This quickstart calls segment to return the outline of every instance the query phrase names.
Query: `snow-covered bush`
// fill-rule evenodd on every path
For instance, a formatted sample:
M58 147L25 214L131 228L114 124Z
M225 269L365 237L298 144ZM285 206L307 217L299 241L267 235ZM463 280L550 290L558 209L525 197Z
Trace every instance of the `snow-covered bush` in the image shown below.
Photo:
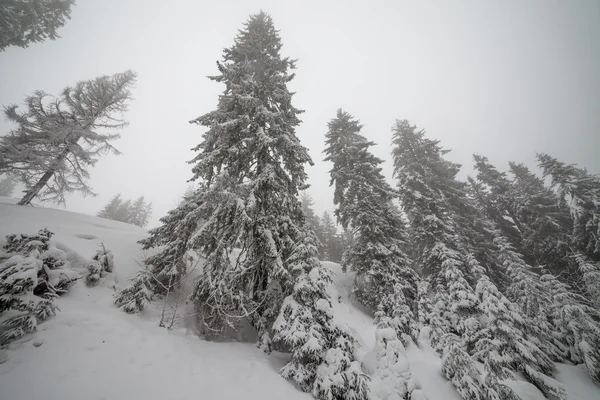
M0 256L0 345L17 339L36 329L38 323L45 320L54 314L57 308L53 302L59 295L66 292L79 276L76 272L70 270L66 255L63 251L52 246L49 241L53 234L46 229L39 231L37 235L7 235L7 243L4 247L5 254Z
M93 262L88 265L88 272L86 276L86 284L89 286L95 286L99 282L100 278L104 277L108 273L113 272L114 268L114 257L111 251L106 249L104 245L102 244L101 248L97 250L97 251L93 258Z
M405 348L402 342L398 337L392 320L383 310L381 305L375 315L376 333L376 341L377 369L374 374L371 386L373 394L380 400L413 399L413 393L419 389L410 371L410 365L405 354Z
M295 278L293 293L286 297L273 327L274 334L273 341L276 346L284 346L291 349L292 359L281 371L282 376L297 383L303 391L311 392L319 400L341 399L366 400L368 396L367 378L362 372L361 365L354 355L358 345L357 340L343 327L336 322L326 288L331 282L331 278L315 257L316 247L308 240L307 244L297 246L292 257L291 270ZM308 264L307 259L312 265L312 269Z
M500 400L496 392L485 384L483 377L477 368L473 359L460 347L460 338L453 334L446 334L441 340L444 351L442 359L442 373L452 384L464 400Z
M143 310L145 306L151 302L152 291L149 287L148 280L149 276L146 270L142 270L132 279L130 281L129 285L124 288L115 295L115 304L128 313L137 313Z

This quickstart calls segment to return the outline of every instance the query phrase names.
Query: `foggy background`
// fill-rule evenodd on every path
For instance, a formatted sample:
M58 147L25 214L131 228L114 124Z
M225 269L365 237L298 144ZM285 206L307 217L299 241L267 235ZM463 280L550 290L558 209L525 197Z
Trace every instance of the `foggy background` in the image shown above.
M313 1L77 0L71 19L59 32L62 38L21 49L12 47L0 54L0 105L19 103L37 88L54 95L75 82L132 69L140 74L121 139L113 143L124 154L106 156L91 171L90 184L99 197L69 196L66 209L95 215L115 193L131 200L142 195L155 206L150 227L180 200L191 174L192 148L200 142L203 129L187 122L216 108L218 95L224 87L205 78L217 73L215 61L220 60L223 48L231 46L238 29L251 13L270 12L283 40L282 55L298 59L297 78L291 82L296 107L306 110L296 134L309 149L316 165L308 170L317 215L333 208L328 172L330 165L321 161L327 124L340 106L364 123L363 134L378 144L372 151L386 161L384 172L391 182L390 129L396 118L407 118L452 151L447 158L463 164L461 179L471 172L472 152L484 154L502 171L510 160L535 166L535 152L546 152L566 162L577 163L597 174L600 170L600 2L594 0L562 1L553 0L499 1ZM0 134L5 134L12 128L2 117Z

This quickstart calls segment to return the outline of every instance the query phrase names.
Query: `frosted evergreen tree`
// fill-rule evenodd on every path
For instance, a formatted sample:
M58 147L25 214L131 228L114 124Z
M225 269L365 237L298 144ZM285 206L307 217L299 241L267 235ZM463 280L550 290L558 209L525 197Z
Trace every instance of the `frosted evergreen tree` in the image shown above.
M594 263L581 253L577 253L573 255L578 267L581 277L581 281L591 304L593 304L596 310L600 310L600 262Z
M457 391L464 400L503 400L494 389L486 384L483 377L479 371L471 358L461 347L461 341L459 337L453 334L446 334L442 339L442 346L445 350L442 359L442 372L447 379L451 382Z
M123 201L120 193L111 198L111 199L100 212L97 213L97 216L103 218L111 219L115 220L118 211Z
M324 231L321 219L316 215L313 208L314 204L314 201L312 197L307 191L303 191L300 195L300 200L302 205L302 209L306 219L308 223L316 235L319 240L319 259L328 259L326 244L327 243L326 232Z
M373 391L376 398L382 400L426 398L410 371L410 365L405 353L406 351L402 341L398 339L392 320L383 310L383 306L379 306L375 316L374 322L376 326L376 342L375 346L378 364L377 369L374 374L372 383Z
M219 204L195 237L192 246L206 256L203 274L196 291L196 300L199 307L212 316L220 316L224 323L229 319L225 314L236 315L236 309L257 310L248 317L263 337L274 319L281 300L266 301L273 291L272 277L283 273L285 260L292 249L298 224L303 224L303 216L298 198L299 191L306 188L304 164L312 162L306 148L301 145L295 133L295 128L300 122L297 115L302 112L291 105L292 95L286 85L294 76L291 72L295 67L295 61L280 56L281 40L268 14L252 15L238 35L233 46L224 50L224 60L217 63L220 75L210 78L226 85L216 110L199 117L192 122L209 128L202 143L194 149L200 153L192 160L194 176L207 184L207 195L215 199L215 204ZM232 266L228 255L238 240L242 243L244 258L238 257ZM241 293L242 298L233 298L234 294Z
M196 190L195 186L193 185L188 185L184 193L181 198L180 202L184 201L190 198L195 194Z
M418 131L405 120L399 120L393 128L394 137L393 141L394 173L397 179L401 202L409 220L411 236L417 267L424 276L428 278L431 286L430 293L447 296L449 314L437 312L436 317L445 316L456 332L461 332L463 328L462 324L465 319L477 313L477 300L469 281L474 281L478 275L482 273L481 268L474 261L472 266L466 262L471 259L461 239L460 234L454 222L456 214L449 200L462 195L463 188L456 183L455 179L459 166L443 159L444 150L440 148L438 142L424 137L424 131ZM440 338L433 328L432 333ZM477 270L473 270L473 265L477 266Z
M131 200L127 200L120 203L119 206L116 211L114 216L114 220L127 223L129 222L132 215L132 207Z
M429 292L429 282L425 279L421 279L417 285L417 311L418 321L421 326L429 325L429 317L433 307L432 302L432 297Z
M146 203L143 195L133 202L130 200L125 200L121 198L121 194L116 194L106 205L97 215L97 216L131 224L142 227L145 227L148 223L152 213L152 203Z
M148 223L151 216L152 203L146 203L144 197L145 196L140 196L131 206L130 215L127 222L140 227L145 227Z
M96 253L92 258L93 262L88 266L88 272L86 278L86 282L88 286L95 286L99 282L102 277L106 276L106 274L113 272L114 268L114 257L113 253L109 250L107 250L103 243L99 249L98 249Z
M334 320L333 310L326 291L327 286L331 284L329 273L321 267L316 257L315 237L308 235L294 250L289 259L289 267L295 283L291 294L285 298L279 314L273 326L275 344L281 344L293 349L292 360L280 371L284 377L293 381L304 391L311 392L318 399L328 400L333 399L368 399L367 377L362 373L360 362L355 358L356 340L344 327L337 324Z
M164 295L173 290L178 289L187 273L189 260L186 256L190 239L200 226L202 220L201 198L201 191L197 191L194 195L186 198L174 209L170 211L160 219L160 226L149 231L150 236L140 241L143 250L158 249L155 253L143 260L144 268L127 286L117 293L115 303L131 314L142 311L151 300L153 294L160 294Z
M3 0L0 4L0 51L4 51L8 46L16 46L25 48L33 43L42 42L47 39L52 40L59 38L58 29L62 27L70 17L71 7L75 4L75 0Z
M510 162L510 172L513 177L512 186L514 206L514 213L522 225L524 230L522 246L535 257L537 264L541 265L557 276L572 275L576 270L576 266L569 258L570 251L569 247L570 237L572 230L572 221L567 208L563 204L554 191L546 187L543 180L531 172L524 164Z
M140 313L152 300L152 286L154 283L152 275L143 269L132 279L131 279L126 287L117 292L115 300L115 304L127 313Z
M455 179L460 166L444 159L445 150L440 147L438 141L427 139L423 131L403 120L397 122L393 129L395 170L401 202L409 220L413 249L418 268L429 281L429 296L422 290L424 296L419 303L420 312L430 312L425 316L419 315L420 320L429 324L431 344L442 354L444 373L464 399L495 399L506 398L508 391L497 384L498 377L489 373L486 380L479 371L469 353L475 351L476 345L486 334L480 302L473 289L473 283L490 275L503 282L510 277L497 269L503 265L497 254L497 248L489 243L493 236L485 229L494 224L480 214L471 202L466 186Z
M578 287L582 287L588 299L598 307L599 301L596 295L600 290L600 285L597 277L600 272L600 176L589 174L586 170L578 168L572 165L568 165L546 154L538 154L538 160L544 173L544 177L550 177L553 187L557 189L560 200L569 208L572 219L573 227L570 237L570 246L572 259L576 261L575 266L582 283L572 282Z
M522 373L525 378L536 386L547 396L554 396L561 399L567 398L563 387L547 376L553 374L555 369L553 361L539 348L528 339L525 328L531 321L523 317L520 310L497 290L496 286L484 275L477 284L476 293L480 302L480 307L485 317L485 327L486 337L481 338L476 345L477 352L476 357L484 362L485 370L488 375L486 379L492 385L497 387L498 392L502 394L502 398L518 398L510 388L499 382L508 378L515 379L511 371Z
M313 206L314 208L314 201L311 195L306 191L302 191L300 195L300 200L302 205L302 209L308 221L315 217L314 211Z
M546 154L537 154L538 161L545 177L550 177L553 185L558 191L560 198L568 203L573 221L572 243L579 251L584 253L587 257L596 262L600 261L600 176L589 174L585 169L581 169L572 165L568 165Z
M16 254L4 261L0 261L0 322L2 326L0 330L0 346L22 337L26 334L36 330L38 323L45 320L55 314L56 308L52 301L58 296L52 292L44 298L33 296L33 289L39 285L38 274L42 268L42 261L32 256L25 256Z
M53 302L60 295L66 292L78 278L79 274L71 270L65 253L50 244L50 239L54 233L42 228L36 235L14 234L6 237L5 254L0 254L0 345L17 339L35 330L38 324L55 314L57 308Z
M600 382L600 327L597 322L598 316L597 311L587 305L584 297L573 292L566 283L561 282L552 275L548 274L541 277L544 290L552 300L549 307L550 311L549 316L553 326L553 336L562 342L566 349L566 358L575 364L585 363L590 375L596 382Z
M337 235L337 228L334 221L331 217L329 213L325 211L321 219L322 242L324 249L324 259L330 261L335 261L339 262L341 258L340 256L343 251L342 249L339 249L340 245Z
M343 269L356 271L354 292L359 301L374 311L379 304L383 305L386 313L392 316L395 309L404 311L408 317L404 322L408 324L414 323L413 312L417 310L415 305L417 274L412 268L412 262L402 249L408 241L402 217L397 209L391 206L391 200L396 194L386 181L381 171L382 160L374 156L369 149L375 143L368 141L360 132L363 126L348 113L338 109L336 118L329 122L326 137L325 161L334 163L330 173L334 193L335 215L343 228L352 230L354 237L354 244L346 250L343 259ZM398 326L398 335L413 331L411 326Z
M13 193L17 183L15 179L14 179L10 176L6 176L2 178L0 178L0 196L5 196L10 197Z
M478 195L477 200L487 216L494 221L502 232L509 240L511 244L520 250L521 245L523 240L524 228L515 212L515 204L514 193L511 182L506 173L498 171L489 161L487 157L475 154L473 156L475 163L474 167L477 174L477 182L481 185L477 188Z
M562 361L564 352L562 351L561 346L552 335L552 328L548 321L549 308L553 300L544 288L540 278L524 260L521 255L514 250L508 241L499 230L494 230L493 244L496 248L496 254L498 261L505 269L511 280L510 284L506 291L507 298L518 306L523 316L530 322L523 327L531 337L530 339L547 355L556 361Z
M295 131L300 122L298 116L301 112L292 105L292 95L286 84L293 79L294 60L280 56L282 43L270 17L263 12L251 16L237 36L232 46L224 50L222 61L217 63L219 75L210 78L225 85L216 109L191 121L207 128L202 141L195 149L198 153L192 161L193 181L199 181L206 187L202 194L201 215L205 222L188 242L188 248L196 251L204 257L203 269L192 296L202 321L210 329L234 325L241 319L247 319L258 333L260 347L269 351L274 344L285 343L292 354L292 362L281 371L283 375L300 383L302 388L321 398L367 399L366 382L354 353L356 340L333 321L329 298L323 287L328 281L326 272L319 263L313 235L302 211L299 192L307 187L305 165L312 162L306 148L301 145ZM300 327L312 335L319 335L322 340L303 341L311 338L290 327ZM241 252L233 250L239 244Z
M135 81L136 74L130 70L110 76L103 76L93 80L77 82L74 87L66 87L58 98L38 90L25 99L25 111L20 112L17 105L11 105L5 108L5 117L17 126L10 133L0 138L0 174L7 173L16 177L27 186L27 192L18 204L26 205L36 198L64 203L66 193L79 192L85 195L95 195L87 183L89 176L88 168L95 165L101 155L111 153L120 154L110 143L121 135L110 132L125 127L126 123L122 118L122 114L127 110L131 95L130 90Z

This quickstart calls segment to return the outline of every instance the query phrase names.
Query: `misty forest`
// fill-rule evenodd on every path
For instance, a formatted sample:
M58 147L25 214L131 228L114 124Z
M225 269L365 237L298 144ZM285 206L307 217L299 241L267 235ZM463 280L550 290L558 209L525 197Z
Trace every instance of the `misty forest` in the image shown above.
M139 177L138 193L101 193L105 205L86 215L64 210L72 196L98 197L92 185L95 165L120 157L117 140L128 134L128 116L144 75L131 70L60 83L64 89L50 94L39 88L3 106L8 128L0 136L0 399L161 399L168 398L245 399L402 400L600 399L600 176L555 154L533 153L530 158L495 166L490 155L475 153L469 166L456 163L445 144L403 115L379 115L389 127L385 143L375 143L369 126L361 123L360 109L337 108L317 132L326 168L314 173L327 175L331 192L309 185L309 170L316 163L301 130L304 110L295 107L303 86L290 87L302 66L286 54L285 39L272 15L260 10L238 23L221 55L204 52L201 57L217 61L214 70L196 72L219 87L219 96L203 95L214 105L189 116L196 133L187 175L172 174L169 179L187 188L170 209L154 220L155 199L142 188L153 185L153 175ZM22 52L57 41L75 9L75 0L7 0L0 3L0 64L16 47ZM144 132L148 135L170 135L172 147L181 147L174 132ZM392 157L384 161L375 150L379 144ZM147 160L169 171L170 160ZM129 171L114 169L115 182ZM332 204L323 212L316 203Z

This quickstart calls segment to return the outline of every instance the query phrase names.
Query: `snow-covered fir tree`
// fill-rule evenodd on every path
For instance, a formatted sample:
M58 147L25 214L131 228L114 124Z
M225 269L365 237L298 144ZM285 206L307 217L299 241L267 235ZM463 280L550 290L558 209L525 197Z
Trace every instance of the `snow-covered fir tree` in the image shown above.
M313 208L314 204L314 201L312 197L307 191L303 191L300 195L300 200L302 205L302 209L305 216L307 222L310 226L317 237L319 241L318 245L319 251L319 258L322 260L327 259L328 256L326 246L327 240L326 236L326 232L324 231L321 219L316 215Z
M545 268L566 281L578 279L573 274L577 272L576 265L569 260L569 236L571 229L571 220L567 210L563 207L555 193L544 185L543 180L536 176L523 164L510 163L511 178L491 165L486 157L475 155L475 167L477 171L477 180L470 179L471 187L475 198L485 215L494 221L500 230L517 252L521 254L526 262L533 266Z
M149 231L150 236L140 242L143 250L158 249L155 253L143 260L144 268L137 276L133 278L129 285L117 293L115 303L130 313L135 313L143 310L146 305L151 301L152 294L166 294L179 288L188 271L186 270L190 259L186 255L188 251L188 244L191 237L197 230L202 221L202 207L198 200L201 195L201 191L196 191L194 195L187 197L165 216L160 219L161 225Z
M326 135L325 161L331 161L334 167L330 170L331 182L334 188L335 215L343 228L352 230L355 242L345 251L342 267L356 272L354 292L359 301L374 311L380 303L384 306L384 311L393 317L395 313L402 313L404 318L394 318L395 322L403 321L406 325L397 327L399 337L415 330L410 325L415 322L412 314L416 311L417 274L412 268L412 261L403 250L408 242L403 219L397 208L390 204L396 194L386 181L381 171L382 160L374 156L369 149L375 143L368 141L360 132L363 126L349 114L339 109L336 117L327 124L329 129Z
M501 370L490 370L486 379L479 373L469 354L475 351L479 342L489 334L489 339L504 343L499 332L488 333L485 322L487 317L481 307L481 298L477 297L473 289L473 282L484 280L497 290L486 275L496 276L490 269L504 268L506 277L515 285L514 291L523 283L515 279L517 274L532 281L531 286L539 290L539 281L529 275L527 267L519 255L513 252L508 241L495 226L493 222L478 214L468 195L467 187L455 179L460 166L443 159L444 152L437 141L425 138L423 130L419 131L406 121L397 121L394 129L394 145L395 175L398 179L398 187L403 207L409 219L412 242L417 266L430 283L430 300L420 299L419 309L429 311L429 316L420 319L429 323L432 343L443 356L443 372L465 399L503 398L508 392L496 383L504 377L495 374ZM544 375L553 373L553 362L544 354L545 348L536 353L537 358L530 368L531 379L541 386L542 382L551 382L551 378ZM523 307L538 305L543 297L521 293L523 298L515 296L515 300L524 301ZM550 331L546 328L536 338L550 339L546 336ZM507 367L519 373L517 362ZM521 335L522 341L527 339L528 332ZM530 345L537 349L538 340ZM492 243L485 243L493 239L498 239ZM483 265L479 258L488 264Z
M559 342L552 336L552 328L548 320L549 310L552 300L545 291L539 275L534 272L532 267L525 262L522 255L516 252L505 236L499 230L492 227L490 230L498 264L502 266L510 279L510 283L506 290L506 297L518 306L523 316L529 323L524 326L532 341L547 355L555 361L563 361L563 352Z
M50 240L53 233L44 228L35 235L19 234L6 236L7 243L4 247L4 253L0 253L0 345L17 339L35 330L39 322L43 321L54 315L57 308L53 302L60 295L66 292L78 278L79 274L71 270L65 252L51 245Z
M330 261L339 262L341 259L341 255L344 250L340 248L341 244L338 237L336 224L327 211L325 211L320 219L321 223L322 240L324 259Z
M565 349L565 358L576 364L585 363L589 374L596 382L600 382L600 328L597 311L587 305L587 300L581 295L574 293L569 286L550 274L546 274L541 277L544 292L552 300L549 304L549 318L552 324L554 338L562 343Z
M5 50L8 46L16 46L24 48L28 47L32 43L42 42L48 39L55 40L60 37L57 30L62 27L70 17L71 11L71 7L75 4L75 0L30 0L26 1L14 0L3 0L0 7L0 52Z
M151 302L153 293L151 288L154 283L153 276L147 271L143 269L133 278L129 281L128 285L115 294L115 304L127 313L140 313Z
M120 193L112 198L105 206L102 210L97 213L98 217L110 219L115 219L118 211L123 201Z
M590 302L594 303L598 309L600 302L596 294L600 292L600 283L598 279L600 275L600 176L590 174L584 169L578 168L572 165L568 165L546 154L538 154L539 164L543 171L545 177L550 177L552 185L557 190L560 200L569 208L572 221L572 230L569 241L571 259L576 261L576 267L580 281L572 283L577 286L581 286Z
M477 313L477 302L473 289L470 284L481 271L473 271L467 263L470 259L466 253L454 221L456 216L448 200L458 191L462 190L455 181L459 166L443 159L444 152L436 141L424 138L424 131L419 131L405 120L397 121L393 129L394 137L393 141L394 173L397 179L401 202L409 220L411 239L415 256L416 267L430 282L430 293L439 296L444 296L449 303L444 305L451 314L436 312L436 317L444 316L456 332L462 332L462 322L470 316ZM432 330L432 334L441 338L440 334Z
M560 200L554 191L544 185L544 181L533 173L524 164L509 162L512 178L512 186L514 215L520 222L523 232L522 247L535 258L536 264L544 267L555 275L567 281L572 281L571 276L576 270L576 266L569 257L571 252L569 246L572 221L568 210L564 205L564 201Z
M151 217L152 211L152 203L147 203L144 198L144 196L140 196L132 205L131 208L130 217L128 222L134 225L141 227L146 227Z
M572 243L592 261L600 261L600 177L589 173L585 170L572 165L568 165L546 154L538 154L537 159L545 177L550 177L552 184L558 191L560 198L568 204L573 221Z
M478 183L476 200L487 216L495 222L498 227L509 240L511 244L519 249L523 240L523 228L520 220L515 213L515 209L512 186L510 181L506 174L497 170L489 161L487 157L475 154L473 157L475 162L474 167L477 173L476 178ZM476 182L470 180L472 186Z
M143 196L140 197L133 202L129 200L124 201L121 197L121 194L118 194L113 197L97 215L99 217L110 219L135 225L141 227L145 227L148 223L152 214L152 203L147 203Z
M114 218L110 218L117 221L126 222L130 221L132 214L132 207L131 200L125 200L120 203L116 211L115 212Z
M293 349L292 360L282 369L282 375L298 384L301 389L312 393L316 398L325 400L334 399L368 399L367 379L362 372L360 363L354 356L357 341L347 329L335 322L331 303L325 289L332 282L329 273L321 267L316 257L315 237L308 234L302 242L296 246L289 258L289 269L295 283L291 294L285 298L278 316L273 326L274 335L273 340L276 345L284 345Z
M375 316L374 322L376 326L376 353L378 365L373 377L372 384L372 391L377 400L409 399L427 399L410 372L410 365L405 353L405 347L396 335L395 326L390 317L386 315L383 310L383 306L379 306Z
M600 262L594 262L581 253L574 253L573 257L578 267L581 278L579 282L587 296L589 302L594 306L596 310L600 310Z
M101 247L97 250L96 254L92 258L93 262L88 266L88 272L85 278L88 286L95 286L100 280L103 277L107 274L113 272L114 268L114 254L103 245L105 244L101 244Z
M318 260L314 234L307 223L298 194L307 187L305 165L312 162L306 148L301 145L295 131L300 122L298 115L301 111L293 107L287 84L294 76L295 61L280 55L282 43L270 17L262 12L250 17L230 47L224 50L222 61L217 63L219 75L210 78L225 85L216 109L190 122L208 128L196 150L198 154L192 161L193 181L199 181L203 189L194 195L195 209L181 217L174 215L175 225L187 229L186 218L190 220L190 232L196 223L199 229L189 237L168 232L174 229L164 222L143 245L149 247L164 246L165 250L146 260L147 268L117 297L117 303L134 310L147 302L150 294L182 270L179 263L185 250L193 250L203 257L202 270L192 295L201 323L214 332L225 326L234 326L242 319L248 320L258 333L260 347L268 351L274 346L292 352L292 360L282 371L283 375L299 383L302 388L323 399L367 399L366 379L355 356L356 339L334 321L329 298L325 288L330 281L327 273ZM164 278L153 279L164 271Z
M521 311L503 295L487 277L483 275L478 282L476 291L484 317L484 333L475 346L477 352L476 357L480 359L484 364L487 376L486 381L500 393L502 399L509 398L518 398L509 387L500 381L508 378L515 379L512 371L521 373L525 378L536 386L547 396L553 396L560 399L564 399L566 395L563 387L548 376L553 374L555 368L553 362L544 352L528 339L525 328L531 321L523 317Z
M7 135L0 137L0 174L7 173L17 177L27 188L27 192L18 204L27 205L35 198L64 203L66 193L79 192L85 195L94 195L87 182L89 177L88 169L96 163L101 155L111 153L119 154L110 142L120 137L118 133L110 132L124 127L127 123L122 119L122 114L127 110L131 95L130 90L137 76L132 70L110 76L102 76L93 80L77 82L73 87L66 87L57 98L38 90L25 99L25 111L20 112L17 105L11 105L5 109L5 117L17 126Z
M442 347L445 349L442 358L442 372L446 378L450 381L460 395L465 400L504 400L498 394L496 390L485 383L484 378L467 352L462 349L460 337L448 332L440 341Z

